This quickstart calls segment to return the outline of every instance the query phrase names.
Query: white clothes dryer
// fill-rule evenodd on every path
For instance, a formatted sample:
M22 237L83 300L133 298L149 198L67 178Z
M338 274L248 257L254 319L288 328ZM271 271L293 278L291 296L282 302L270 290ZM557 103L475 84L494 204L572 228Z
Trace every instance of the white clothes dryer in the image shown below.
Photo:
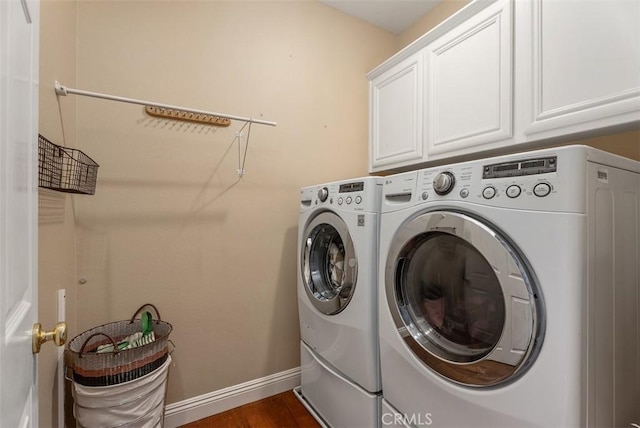
M380 419L379 413L381 382L380 377L377 323L377 294L379 214L382 180L374 176L308 187L301 189L298 240L298 271L297 286L301 339L301 387L296 392L320 421L332 427L376 427Z
M456 427L625 427L640 423L640 163L583 146L567 146L431 168L385 178L381 210L379 292L380 351L384 398L381 425Z

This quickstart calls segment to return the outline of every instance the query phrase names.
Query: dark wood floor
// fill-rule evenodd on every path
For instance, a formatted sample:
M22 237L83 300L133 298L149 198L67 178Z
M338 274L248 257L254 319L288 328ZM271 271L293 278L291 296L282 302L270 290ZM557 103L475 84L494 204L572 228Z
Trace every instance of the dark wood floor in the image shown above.
M289 391L218 414L183 426L182 428L316 428L320 426L292 392Z

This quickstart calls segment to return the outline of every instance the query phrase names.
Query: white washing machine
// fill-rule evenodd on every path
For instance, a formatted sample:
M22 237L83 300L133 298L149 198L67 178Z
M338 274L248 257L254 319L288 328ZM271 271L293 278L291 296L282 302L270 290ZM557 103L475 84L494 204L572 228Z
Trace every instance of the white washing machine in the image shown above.
M301 387L295 391L319 421L331 427L375 427L379 422L380 393L381 389L377 324L377 278L379 215L382 180L374 176L309 187L301 189L298 240L298 271L297 286L301 339Z
M492 158L398 174L385 179L381 209L379 299L380 345L383 388L382 425L453 427L628 427L640 424L640 250L640 163L582 146L570 146Z

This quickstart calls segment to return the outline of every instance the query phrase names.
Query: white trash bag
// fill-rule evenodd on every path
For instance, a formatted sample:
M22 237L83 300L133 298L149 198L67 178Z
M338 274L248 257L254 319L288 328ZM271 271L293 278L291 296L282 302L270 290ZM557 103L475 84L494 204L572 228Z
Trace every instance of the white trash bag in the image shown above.
M166 361L159 368L148 374L128 382L107 386L86 386L73 382L74 413L78 427L89 428L106 428L125 427L148 428L162 427L164 419L164 406L168 373L172 358L168 356Z

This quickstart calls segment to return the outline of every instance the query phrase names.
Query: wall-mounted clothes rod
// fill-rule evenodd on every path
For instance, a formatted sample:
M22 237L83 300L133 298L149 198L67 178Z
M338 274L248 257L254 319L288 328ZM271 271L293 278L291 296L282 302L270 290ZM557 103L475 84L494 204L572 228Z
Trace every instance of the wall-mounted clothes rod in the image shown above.
M63 85L56 81L55 84L55 91L57 95L65 96L71 94L105 99L109 100L154 107L171 110L178 110L190 113L211 116L215 116L227 119L272 126L276 126L276 122L262 120L246 117L225 114L171 105L136 99L128 98L93 92L70 88Z

